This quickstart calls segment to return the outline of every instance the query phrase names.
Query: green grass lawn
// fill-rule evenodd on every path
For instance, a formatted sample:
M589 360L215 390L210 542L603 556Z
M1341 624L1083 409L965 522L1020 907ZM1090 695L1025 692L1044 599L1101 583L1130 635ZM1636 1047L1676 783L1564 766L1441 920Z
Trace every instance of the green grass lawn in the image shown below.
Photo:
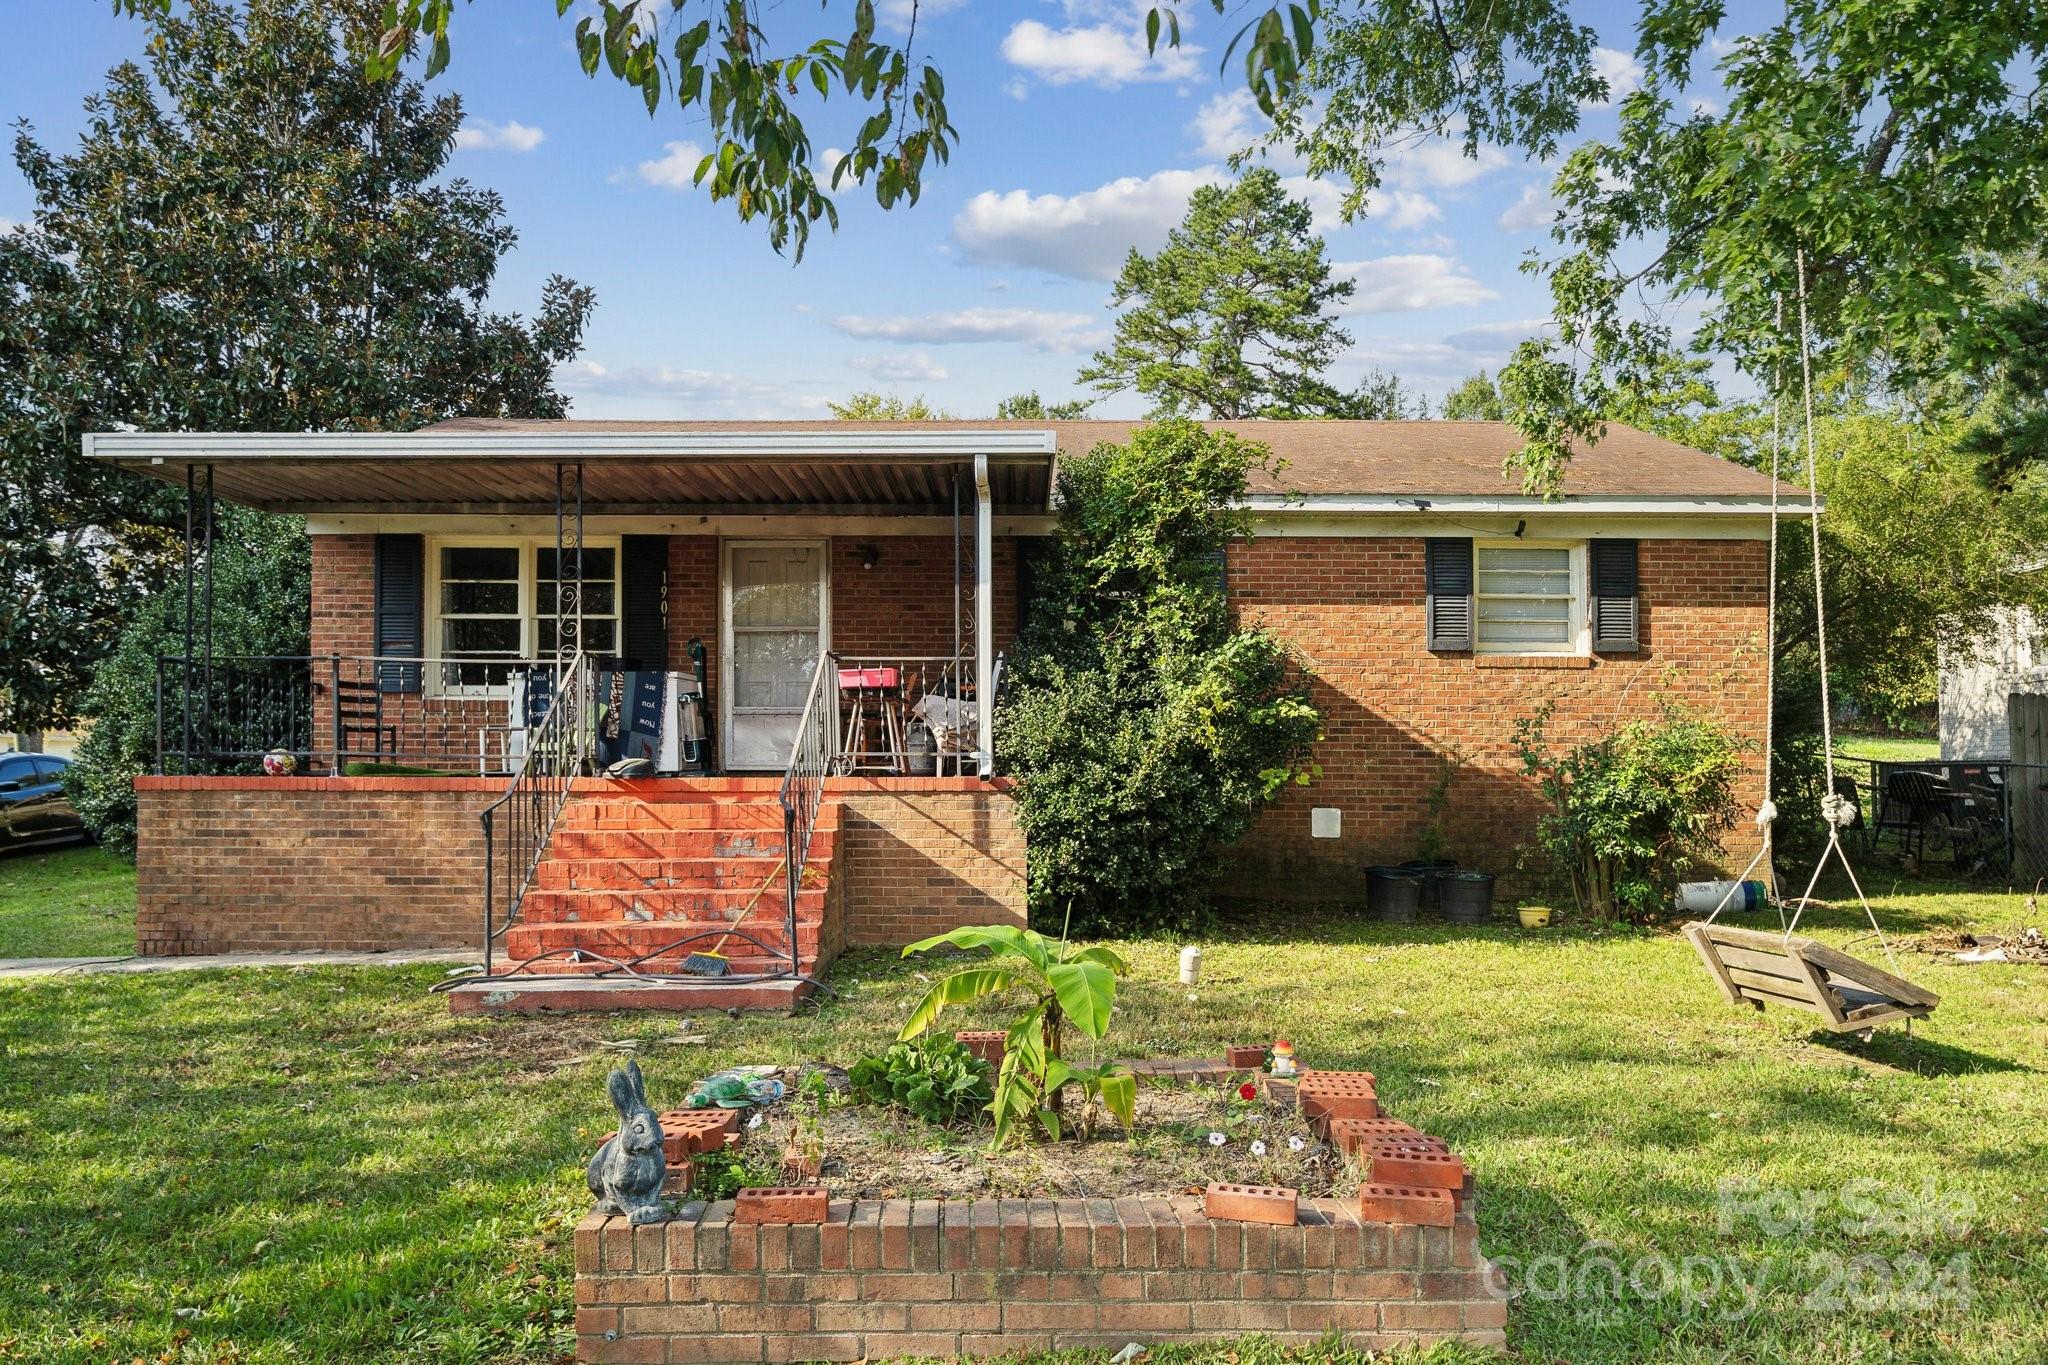
M1226 1043L1289 1036L1310 1064L1373 1069L1389 1111L1447 1139L1477 1168L1483 1248L1515 1264L1509 1341L1529 1361L2028 1361L2048 1359L2048 1083L2048 970L1907 958L1908 971L1945 997L1931 1022L1860 1046L1815 1033L1802 1016L1725 1008L1685 943L1668 932L1401 928L1266 909L1205 941L1204 982L1193 992L1174 984L1176 943L1138 942L1111 1041L1124 1054L1213 1054ZM552 1361L565 1349L572 1310L568 1230L587 1206L581 1161L609 1124L601 1039L673 1037L675 1019L455 1020L427 990L436 968L327 968L0 983L0 1227L9 1233L0 1284L0 1361ZM690 1079L729 1062L847 1061L888 1038L922 983L915 967L866 951L834 969L835 1001L798 1018L698 1016L699 1043L651 1043L643 1052L656 1107L679 1102ZM1881 908L1893 930L2012 924L2025 913L2015 896L1888 894ZM1804 1207L1812 1227L1716 1222L1723 1182L1753 1182L1784 1216ZM1843 1230L1846 1198L1889 1213L1950 1208L1964 1228ZM1705 1290L1710 1269L1723 1288L1711 1301L1658 1292L1658 1258ZM1809 914L1815 936L1845 944L1859 933L1855 915ZM1241 1342L1194 1355L1233 1363L1262 1356ZM1751 1309L1728 1277L1735 1270L1762 1286ZM1917 1307L1912 1295L1940 1284L1948 1297ZM1607 1263L1623 1276L1619 1294L1602 1291Z
M133 953L135 926L135 871L132 864L95 846L83 845L0 855L0 958L109 956Z
M1905 762L1937 759L1941 755L1937 739L1878 735L1837 735L1836 750L1841 756L1880 762Z

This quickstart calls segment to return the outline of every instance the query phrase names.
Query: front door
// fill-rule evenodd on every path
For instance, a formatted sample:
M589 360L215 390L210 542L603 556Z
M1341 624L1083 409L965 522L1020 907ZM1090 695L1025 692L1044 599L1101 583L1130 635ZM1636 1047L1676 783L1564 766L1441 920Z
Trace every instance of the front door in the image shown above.
M724 768L741 771L779 771L786 765L817 661L829 644L829 558L825 541L736 541L725 543L721 706Z

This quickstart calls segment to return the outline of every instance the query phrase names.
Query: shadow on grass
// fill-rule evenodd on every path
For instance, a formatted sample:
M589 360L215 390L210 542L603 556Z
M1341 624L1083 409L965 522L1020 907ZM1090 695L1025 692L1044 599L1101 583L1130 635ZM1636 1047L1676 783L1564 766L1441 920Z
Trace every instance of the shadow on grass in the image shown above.
M1884 1028L1867 1043L1853 1035L1817 1031L1806 1040L1813 1046L1840 1053L1863 1066L1934 1078L2001 1073L2033 1073L2038 1069L2015 1059L2000 1057L1906 1033L1902 1029Z

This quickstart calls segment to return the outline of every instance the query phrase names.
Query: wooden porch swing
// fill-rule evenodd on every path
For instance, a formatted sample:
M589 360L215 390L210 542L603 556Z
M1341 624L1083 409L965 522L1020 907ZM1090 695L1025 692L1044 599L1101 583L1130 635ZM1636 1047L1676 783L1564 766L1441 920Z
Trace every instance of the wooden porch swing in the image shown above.
M1799 336L1821 711L1827 794L1821 800L1828 839L1788 923L1779 901L1781 935L1715 923L1744 881L1760 865L1769 867L1777 809L1770 798L1772 721L1767 703L1764 756L1764 798L1756 817L1762 846L1707 919L1687 924L1683 930L1731 1006L1748 1003L1759 1011L1772 1004L1811 1011L1833 1032L1869 1035L1881 1024L1925 1017L1940 1003L1937 995L1899 976L1795 932L1830 856L1840 862L1893 969L1899 966L1842 844L1839 833L1857 819L1856 806L1837 789L1829 691L1825 602L1819 532L1820 510L1816 467L1809 328L1804 255L1797 251ZM1767 615L1767 695L1774 695L1776 579L1780 516L1778 489L1782 445L1778 385L1774 384L1771 481L1770 562Z

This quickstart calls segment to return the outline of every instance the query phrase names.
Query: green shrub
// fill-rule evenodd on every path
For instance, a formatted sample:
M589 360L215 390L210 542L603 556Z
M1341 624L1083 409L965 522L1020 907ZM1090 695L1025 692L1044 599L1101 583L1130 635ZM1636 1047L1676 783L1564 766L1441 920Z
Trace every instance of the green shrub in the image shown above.
M986 1110L992 1097L991 1078L993 1069L956 1041L935 1035L914 1041L893 1043L883 1053L859 1059L849 1070L852 1093L857 1102L896 1105L935 1125L950 1125L967 1121Z
M1199 920L1223 853L1288 782L1307 782L1315 770L1308 757L1322 726L1298 663L1272 635L1233 624L1221 572L1228 545L1251 532L1242 506L1251 470L1266 463L1265 448L1179 419L1141 428L1126 447L1106 444L1061 465L1059 531L1035 568L1032 606L1000 719L1001 757L1018 782L1019 819L1027 838L1030 902L1037 920L1087 935L1168 929Z
M182 581L148 598L130 622L113 652L98 665L80 710L92 723L66 779L70 797L86 823L107 847L132 858L135 838L134 776L151 771L155 765L157 659L185 654ZM304 655L309 647L310 551L302 520L222 506L216 533L214 649L216 655Z
M1739 816L1733 790L1746 747L1718 723L1667 704L1660 721L1636 720L1610 734L1553 757L1544 734L1553 708L1548 705L1515 723L1515 747L1527 775L1537 777L1549 810L1538 820L1537 843L1557 873L1568 882L1578 907L1601 918L1646 919L1670 905L1678 882L1689 869L1718 860L1718 838Z

